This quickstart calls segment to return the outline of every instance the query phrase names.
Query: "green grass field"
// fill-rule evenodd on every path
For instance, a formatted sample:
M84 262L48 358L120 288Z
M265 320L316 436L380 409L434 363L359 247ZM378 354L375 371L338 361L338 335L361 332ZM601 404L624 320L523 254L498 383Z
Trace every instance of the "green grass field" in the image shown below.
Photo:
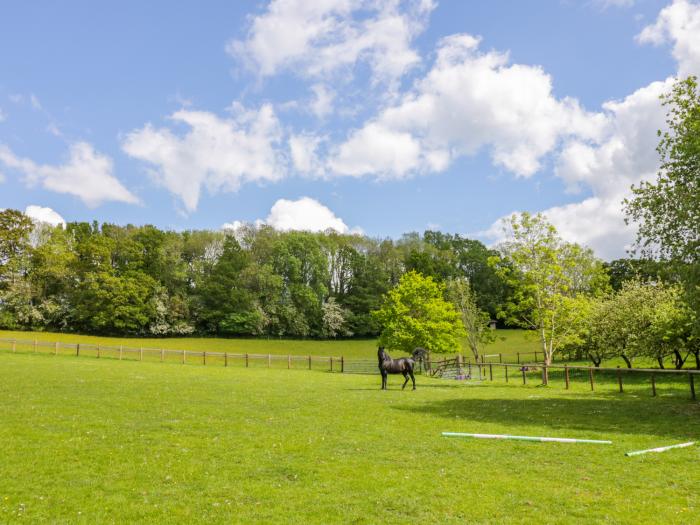
M0 338L30 340L36 339L40 341L89 344L100 344L106 346L115 346L159 348L200 351L283 355L343 356L347 358L376 358L377 345L375 339L320 340L250 339L199 338L195 337L177 338L126 338L89 336L63 333L10 331L0 330ZM488 353L500 353L513 355L517 352L532 352L538 348L536 339L524 330L499 330L497 340L488 347Z
M0 523L192 523L568 523L696 523L700 512L699 446L626 459L623 452L700 438L700 405L670 391L652 399L643 391L614 394L614 388L588 393L584 382L568 392L560 388L488 384L474 386L419 377L418 391L399 391L399 378L390 377L390 391L379 391L379 377L290 370L208 367L0 352ZM612 445L556 444L441 438L440 431L455 431L555 436L614 440Z

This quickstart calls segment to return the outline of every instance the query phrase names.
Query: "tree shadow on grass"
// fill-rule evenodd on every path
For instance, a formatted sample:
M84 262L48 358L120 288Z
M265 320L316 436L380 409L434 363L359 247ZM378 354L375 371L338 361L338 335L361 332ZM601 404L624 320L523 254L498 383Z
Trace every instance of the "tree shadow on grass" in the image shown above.
M603 436L607 433L619 433L635 435L644 434L685 439L700 438L700 404L680 399L669 400L627 397L611 394L593 397L577 396L517 399L507 398L460 398L429 402L417 406L413 404L393 406L397 410L422 413L459 422L458 428L445 428L444 430L466 431L466 422L493 423L505 426L545 426L552 430L581 431Z

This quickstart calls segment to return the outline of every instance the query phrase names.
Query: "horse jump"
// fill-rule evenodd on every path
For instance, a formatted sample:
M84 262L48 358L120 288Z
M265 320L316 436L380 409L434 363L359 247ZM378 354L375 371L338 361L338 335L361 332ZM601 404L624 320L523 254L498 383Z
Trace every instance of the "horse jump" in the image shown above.
M379 347L378 352L378 364L382 379L382 390L387 390L387 380L388 374L402 374L405 379L402 389L404 389L409 379L409 375L412 382L414 391L416 388L414 373L413 373L415 362L412 358L406 358L392 359L389 354L385 351L384 347Z

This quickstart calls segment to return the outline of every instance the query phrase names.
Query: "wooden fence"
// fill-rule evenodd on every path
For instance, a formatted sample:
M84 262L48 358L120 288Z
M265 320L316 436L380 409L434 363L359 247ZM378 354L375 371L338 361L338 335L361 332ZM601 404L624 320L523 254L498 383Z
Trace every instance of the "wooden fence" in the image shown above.
M107 358L123 360L174 362L186 364L251 367L321 370L335 372L344 372L344 357L329 356L261 354L180 350L161 348L114 346L78 343L49 342L36 340L0 339L0 349L13 352L54 354L81 357Z

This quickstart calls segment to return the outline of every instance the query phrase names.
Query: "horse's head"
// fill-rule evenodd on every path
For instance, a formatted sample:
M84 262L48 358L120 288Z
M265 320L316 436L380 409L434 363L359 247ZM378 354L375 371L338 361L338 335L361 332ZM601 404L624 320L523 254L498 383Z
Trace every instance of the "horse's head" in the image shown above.
M378 358L380 362L390 358L389 357L389 356L385 350L385 347L381 346L379 347L378 348Z

